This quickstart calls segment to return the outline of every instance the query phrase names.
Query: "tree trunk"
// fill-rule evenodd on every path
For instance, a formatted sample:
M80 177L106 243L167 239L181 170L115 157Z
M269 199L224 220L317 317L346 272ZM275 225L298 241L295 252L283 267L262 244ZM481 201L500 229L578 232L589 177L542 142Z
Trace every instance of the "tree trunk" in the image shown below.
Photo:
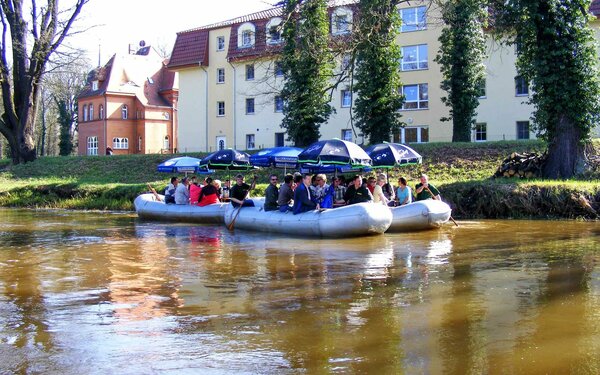
M548 156L543 171L543 176L547 178L558 179L567 179L583 172L585 167L586 162L585 151L591 145L580 142L580 131L574 122L564 115L562 115L557 126L556 136L550 142L548 146Z

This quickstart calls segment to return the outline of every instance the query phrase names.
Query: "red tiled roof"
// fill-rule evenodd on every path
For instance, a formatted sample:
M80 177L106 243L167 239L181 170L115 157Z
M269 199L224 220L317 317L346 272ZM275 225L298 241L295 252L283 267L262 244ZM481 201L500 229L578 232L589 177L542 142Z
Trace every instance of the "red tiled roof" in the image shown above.
M177 33L177 37L174 45L168 67L171 68L189 66L208 66L208 49L209 39L208 41L209 31L206 29L197 29L189 31Z
M255 41L254 45L250 47L238 48L238 39L237 35L239 27L243 24L237 24L232 26L229 40L230 44L229 45L227 59L231 61L236 61L279 53L282 47L282 43L274 44L268 44L266 41L266 24L270 20L266 19L254 21L253 23L256 29L255 36Z
M594 16L599 17L600 15L600 0L593 0L590 6L590 8L589 10Z

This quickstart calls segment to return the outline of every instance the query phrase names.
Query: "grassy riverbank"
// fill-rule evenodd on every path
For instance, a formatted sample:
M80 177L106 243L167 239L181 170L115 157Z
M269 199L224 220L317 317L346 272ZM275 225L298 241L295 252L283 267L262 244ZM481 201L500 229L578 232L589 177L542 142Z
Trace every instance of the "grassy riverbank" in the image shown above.
M424 157L422 165L408 167L389 172L393 179L403 174L413 186L421 173L427 173L433 183L441 189L443 197L453 206L453 217L458 218L486 217L490 218L525 217L548 218L576 218L597 219L596 211L600 212L600 172L594 172L580 180L558 181L490 179L502 160L514 152L542 151L543 145L536 141L523 142L497 142L454 144L448 143L419 144L414 146ZM164 187L170 175L156 172L156 165L172 156L168 155L138 155L120 156L114 155L109 157L45 157L24 165L10 166L6 160L0 161L0 206L21 207L112 210L133 210L132 200L140 193L147 190L147 182L159 189ZM268 175L272 172L282 174L282 170L262 169L252 173L257 174L260 182L256 194L263 194ZM228 172L217 172L216 178L227 179ZM203 156L200 154L188 154L192 156Z

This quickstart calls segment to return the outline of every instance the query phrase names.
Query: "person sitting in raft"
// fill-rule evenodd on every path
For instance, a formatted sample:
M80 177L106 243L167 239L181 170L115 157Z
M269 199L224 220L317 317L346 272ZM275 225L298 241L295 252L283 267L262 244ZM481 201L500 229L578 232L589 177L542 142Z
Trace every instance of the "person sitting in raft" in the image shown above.
M398 181L399 185L399 186L396 192L397 202L397 206L402 206L407 204L412 203L412 193L411 189L407 186L407 182L405 178L404 177L400 177Z
M165 202L166 204L175 203L175 194L176 188L179 182L179 180L176 176L172 176L170 180L170 183L165 190L164 194L165 198Z
M207 185L203 187L200 193L198 205L202 207L206 206L210 204L218 203L219 201L217 188L213 185L213 180L211 177L207 177L205 181L206 181Z
M386 198L388 202L388 206L392 206L391 207L395 206L395 193L394 189L392 185L388 180L387 175L384 173L380 173L378 176L378 183L381 187L384 195ZM381 182L379 181L383 181L383 185Z
M217 190L217 196L221 202L223 192L222 188L222 184L220 180L216 179L214 179L212 184L214 185Z
M416 201L424 200L429 199L434 199L441 200L440 194L437 188L433 185L428 183L428 177L426 174L422 174L420 178L420 183L416 185Z
M364 186L362 182L362 177L359 175L355 175L352 180L352 184L348 188L344 196L344 200L349 204L353 204L365 202L373 202L373 197L368 189Z
M271 181L265 191L264 211L274 211L279 209L278 200L279 194L279 190L277 185L278 181L277 175L271 173L269 180Z
M175 204L182 205L188 205L190 200L190 196L188 188L189 183L189 179L185 176L178 185L175 192Z
M290 174L286 174L284 178L284 184L281 185L279 191L278 198L277 202L279 211L284 213L293 210L291 205L293 200L294 194L294 176ZM301 182L301 176L300 179Z
M333 182L333 206L341 206L346 204L345 200L344 199L344 194L345 194L347 190L346 186L343 185L342 180L340 177L334 177Z
M327 194L328 188L329 190L329 185L326 183L327 179L324 174L317 174L314 178L314 184L311 184L310 189L311 197L314 202L322 206L323 200Z
M195 205L197 205L199 201L202 188L198 183L195 178L192 178L189 186L190 200L190 204Z
M256 176L253 180L251 186L244 182L244 177L241 173L236 176L236 184L231 187L230 194L230 198L231 202L234 207L239 207L240 205L243 207L254 207L254 202L250 199L248 199L250 190L254 189L256 180Z
M382 204L387 206L388 202L388 201L383 192L382 186L385 184L385 180L383 180L380 178L375 179L375 177L370 177L369 180L369 185L373 184L373 199L374 203L378 204Z
M320 209L319 204L314 202L311 198L310 188L311 182L311 174L305 174L303 178L301 183L297 186L294 192L294 198L293 213L298 214L312 210Z

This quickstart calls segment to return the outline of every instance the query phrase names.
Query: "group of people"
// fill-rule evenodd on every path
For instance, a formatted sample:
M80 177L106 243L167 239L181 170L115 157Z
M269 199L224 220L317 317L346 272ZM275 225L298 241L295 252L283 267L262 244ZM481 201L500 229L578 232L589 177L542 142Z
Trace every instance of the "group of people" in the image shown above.
M228 196L229 186L229 181L226 181L225 186L222 185L220 180L213 180L210 176L199 182L196 177L184 177L180 180L177 176L172 176L164 193L165 199L165 203L172 203L182 205L192 205L205 206L210 204L217 203Z
M323 174L297 174L286 174L280 186L277 174L270 175L269 184L265 191L264 210L286 212L291 211L295 214L313 210L318 210L365 202L372 202L392 207L405 205L411 203L414 196L415 200L433 199L440 199L440 194L437 188L428 182L428 177L424 174L420 176L420 181L415 187L414 195L412 190L403 176L398 179L398 186L395 190L384 173L366 178L356 174L348 181L342 176L334 176L332 185L327 183L327 176ZM250 191L254 189L256 182L256 175L250 184L246 183L243 175L239 174L235 177L236 183L231 187L228 179L222 187L221 181L207 177L200 184L195 177L185 177L180 180L176 177L172 177L169 185L165 190L165 202L183 205L188 204L203 206L229 200L234 207L243 207L254 206L254 201L249 199Z
M264 210L285 212L290 211L296 214L312 210L319 210L351 204L366 202L372 202L392 207L405 205L413 202L413 194L404 177L400 177L398 181L399 185L396 191L388 181L386 174L381 174L364 179L359 175L355 175L346 183L344 176L335 176L331 185L327 184L327 178L325 174L318 174L314 175L298 173L294 175L289 174L284 177L284 183L278 187L278 175L272 174L269 179L269 185L265 191L265 199ZM415 200L434 199L440 199L439 192L435 186L429 184L427 175L423 174L415 188Z

